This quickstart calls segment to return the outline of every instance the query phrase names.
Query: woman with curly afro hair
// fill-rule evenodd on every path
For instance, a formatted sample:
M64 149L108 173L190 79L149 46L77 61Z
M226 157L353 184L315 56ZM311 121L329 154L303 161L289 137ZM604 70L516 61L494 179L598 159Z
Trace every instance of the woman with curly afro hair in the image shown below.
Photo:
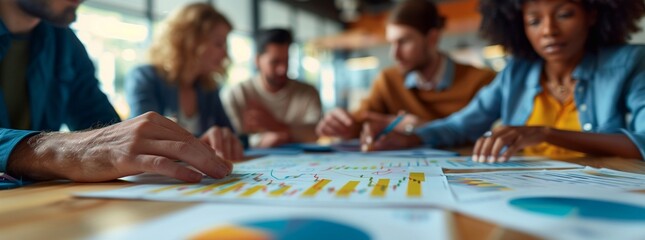
M640 30L636 23L645 15L645 2L641 0L480 0L480 10L483 16L480 34L492 43L501 45L510 56L508 65L489 86L483 89L467 107L445 119L433 121L415 130L415 134L410 136L391 134L373 144L373 148L409 147L423 143L436 147L452 146L476 141L472 160L480 162L503 162L522 149L525 154L558 157L583 156L587 154L643 159L645 155L645 46L626 44L632 34ZM501 119L502 126L488 131L497 119ZM405 146L396 143L413 143Z

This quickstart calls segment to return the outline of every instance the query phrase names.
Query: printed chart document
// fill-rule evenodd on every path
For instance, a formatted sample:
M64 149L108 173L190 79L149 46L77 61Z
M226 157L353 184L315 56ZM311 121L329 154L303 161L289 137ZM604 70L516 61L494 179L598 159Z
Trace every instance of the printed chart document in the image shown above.
M378 151L368 152L361 152L355 154L361 154L369 156L383 156L404 157L422 158L425 157L443 157L458 156L458 153L450 151L442 150L427 148L413 148L415 149L395 150Z
M204 204L182 211L178 212L144 224L123 230L110 232L91 238L96 240L101 239L270 239L278 240L283 239L307 239L311 240L336 239L369 240L392 239L452 239L449 214L437 209L369 209L351 208L339 210L335 209L295 207Z
M338 152L358 154L380 156L386 156L409 157L430 157L453 156L457 156L458 153L450 151L444 150L434 149L429 146L422 146L417 148L400 150L387 150L367 152L361 152L361 143L359 139L353 139L349 140L343 141L330 145L331 150Z
M511 161L504 163L496 163L492 164L472 162L469 157L440 157L418 158L383 156L353 155L355 154L320 154L317 155L275 156L270 156L242 163L236 164L235 169L247 169L260 170L269 167L294 168L300 168L304 166L321 170L332 168L339 169L372 170L407 167L428 168L439 168L459 170L473 169L474 170L497 169L552 169L583 168L583 166L571 163L540 158L528 157L514 157Z
M550 169L582 168L585 167L577 164L559 161L536 157L512 157L509 161L501 163L480 163L472 161L471 157L455 157L451 158L426 158L431 162L435 163L439 166L445 169L461 170L472 169Z
M641 194L592 189L587 189L582 186L566 189L527 190L515 192L499 199L487 201L478 201L467 204L458 205L457 210L469 215L505 226L537 235L545 239L635 239L645 239L645 194Z
M589 167L584 169L562 170L538 171L513 171L474 173L456 174L445 174L450 186L457 199L461 201L475 200L483 198L497 196L514 191L528 189L538 189L560 188L565 187L579 189L595 189L634 190L645 189L645 175L624 172L607 169L597 169Z
M206 178L199 184L172 183L168 184L144 184L122 189L108 191L77 194L86 197L136 199L167 201L243 202L293 205L298 204L305 205L325 203L335 205L388 206L433 206L439 204L452 203L453 198L441 169L433 166L418 167L413 164L402 164L409 159L386 158L395 163L390 167L375 166L347 167L343 164L349 159L336 159L336 162L321 162L316 158L299 157L297 162L293 157L291 162L282 157L269 157L236 165L233 174L223 179L218 180ZM387 160L381 159L383 165L390 165Z
M270 156L236 164L234 169L248 171L265 170L269 168L273 169L310 171L314 170L319 171L387 171L393 169L422 168L432 172L436 175L442 175L441 167L429 160L421 158L383 157L370 156L347 154L327 154L315 155L311 155L285 156Z

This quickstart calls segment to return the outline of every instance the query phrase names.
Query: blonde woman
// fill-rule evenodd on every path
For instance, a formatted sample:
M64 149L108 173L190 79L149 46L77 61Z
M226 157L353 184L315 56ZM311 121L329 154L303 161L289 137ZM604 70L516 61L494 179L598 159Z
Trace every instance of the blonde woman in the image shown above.
M227 36L232 28L231 23L220 13L210 5L205 3L194 3L186 6L173 14L165 23L165 27L155 39L152 46L149 50L149 64L138 67L131 72L126 79L126 90L127 98L131 111L131 118L149 111L153 111L175 119L184 128L201 139L204 143L212 146L220 156L226 159L242 159L242 147L235 135L231 124L223 108L219 95L219 89L214 77L224 72L224 66L227 59Z

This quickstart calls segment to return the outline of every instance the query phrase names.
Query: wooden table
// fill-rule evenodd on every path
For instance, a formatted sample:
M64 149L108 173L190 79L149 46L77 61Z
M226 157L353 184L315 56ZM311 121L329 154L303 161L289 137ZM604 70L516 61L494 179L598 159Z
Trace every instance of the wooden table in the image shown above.
M16 189L0 191L0 239L79 239L114 229L131 227L135 224L196 205L196 203L178 203L124 200L89 199L74 198L70 195L75 192L107 190L124 187L133 185L131 183L115 182L89 184L83 183L72 183L62 181L40 183ZM532 239L533 237L516 231L507 229L458 213L453 213L456 239ZM633 160L614 158L583 158L564 160L566 161L599 168L603 167L624 171L645 174L645 162L638 160Z

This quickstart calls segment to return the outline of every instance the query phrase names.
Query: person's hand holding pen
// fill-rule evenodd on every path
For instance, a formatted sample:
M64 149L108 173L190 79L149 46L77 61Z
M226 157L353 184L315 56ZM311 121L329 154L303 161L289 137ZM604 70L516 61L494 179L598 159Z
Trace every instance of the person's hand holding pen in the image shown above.
M419 137L413 134L405 134L395 130L406 117L406 112L402 112L386 126L380 125L378 123L370 121L364 123L361 135L361 150L365 152L383 150L404 149L420 145L421 141Z
M365 112L362 118L365 122L369 122L374 127L382 129L383 128L395 120L399 116L403 116L402 120L391 130L401 133L412 133L416 127L422 123L419 117L413 114L408 113L402 110L397 115L385 114L380 113L371 111Z
M356 138L360 130L360 125L352 117L350 113L345 110L341 109L335 109L326 114L325 117L317 124L316 131L317 135L321 136L334 137L338 137L344 139L351 139Z

